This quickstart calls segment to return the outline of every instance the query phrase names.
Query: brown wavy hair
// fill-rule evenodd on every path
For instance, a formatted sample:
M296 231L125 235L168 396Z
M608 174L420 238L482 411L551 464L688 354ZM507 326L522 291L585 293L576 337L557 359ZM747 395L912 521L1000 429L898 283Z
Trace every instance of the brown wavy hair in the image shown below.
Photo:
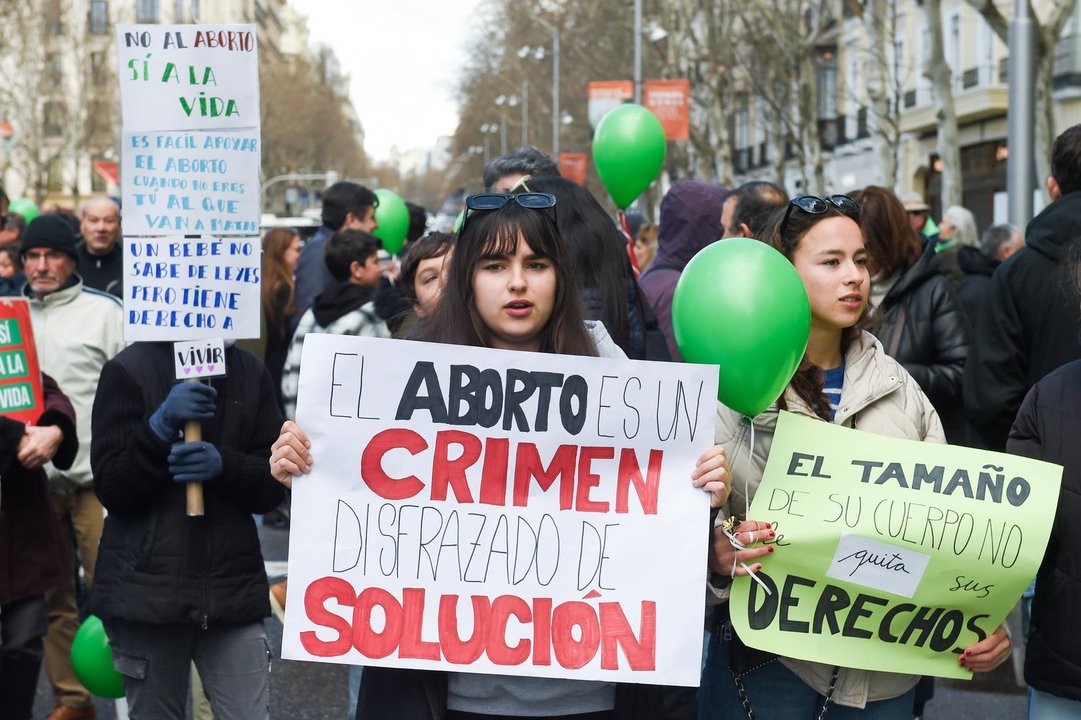
M582 306L572 267L551 210L524 209L515 202L509 202L499 210L470 212L449 261L446 283L440 301L432 313L418 322L414 339L426 341L484 347L492 347L491 334L476 308L473 285L477 266L484 257L515 254L520 238L524 238L535 253L552 261L556 274L556 294L550 319L541 332L540 352L588 356L598 356L596 346L584 323Z
M288 320L295 313L295 282L292 271L285 265L284 255L298 233L288 228L273 228L264 235L263 246L261 289L261 301L267 325L283 331ZM286 289L284 303L280 303L282 288Z
M780 252L791 262L802 238L819 222L832 217L846 217L860 225L862 213L854 214L845 212L828 202L826 212L813 215L793 206L786 224L784 220L788 206L779 209L770 216L758 238ZM829 422L830 414L830 404L823 392L824 384L823 369L810 362L805 355L788 386L821 418ZM868 306L855 324L842 330L841 351L843 355L851 344L862 332L868 321ZM783 393L777 402L782 410L788 409Z
M908 269L919 259L923 249L919 234L912 229L904 206L894 193L887 188L871 185L852 195L861 207L859 221L870 260L872 273L887 278Z

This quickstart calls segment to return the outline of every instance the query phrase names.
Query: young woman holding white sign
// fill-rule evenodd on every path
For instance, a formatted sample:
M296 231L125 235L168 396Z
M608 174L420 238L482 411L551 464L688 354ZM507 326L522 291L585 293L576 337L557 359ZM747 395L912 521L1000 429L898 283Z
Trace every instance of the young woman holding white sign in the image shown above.
M760 238L788 257L803 281L810 301L812 319L809 343L801 365L780 400L753 420L755 438L749 459L750 429L740 414L723 408L718 417L717 440L725 445L735 473L731 497L721 507L726 517L745 517L768 458L779 409L883 435L937 443L945 442L942 426L930 402L901 365L886 355L880 343L864 330L870 293L869 257L859 225L859 204L845 195L824 198L803 195L771 217ZM739 525L735 535L743 549L737 549L718 526L711 561L710 589L722 603L718 608L722 619L712 637L699 700L699 718L731 720L754 717L776 720L810 720L821 717L884 720L911 720L914 689L919 676L834 667L746 649L732 630L725 611L730 576L748 574L743 565L775 549L758 543L773 537L768 523L748 520ZM959 656L960 665L972 671L988 671L1008 657L1011 643L1003 627Z
M470 209L447 269L447 282L437 308L417 324L414 339L460 345L587 356L625 357L600 324L589 326L584 321L575 281L551 212L556 198L546 193L523 193L514 195L490 194L469 197L466 204ZM695 717L693 690L558 679L423 671L365 667L357 718L383 718L470 720L487 717L572 717L578 720L689 720ZM283 484L311 469L310 442L294 423L286 422L270 457L271 471ZM719 444L700 457L692 477L718 504L727 498L725 451Z

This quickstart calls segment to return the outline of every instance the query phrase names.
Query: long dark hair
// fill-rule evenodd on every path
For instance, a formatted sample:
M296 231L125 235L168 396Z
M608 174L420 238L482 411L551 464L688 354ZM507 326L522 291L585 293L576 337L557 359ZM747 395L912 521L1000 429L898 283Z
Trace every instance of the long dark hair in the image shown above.
M627 249L627 241L612 220L586 188L570 180L555 176L528 179L529 190L551 193L558 199L555 209L557 227L566 247L579 289L598 291L602 307L601 317L593 318L603 322L617 344L630 354L630 304L628 300L628 283L634 280ZM638 308L640 315L644 317L643 308Z
M888 278L911 267L921 256L923 249L919 234L911 228L904 205L891 190L878 186L870 186L852 195L860 205L860 223L868 253L878 276Z
M284 255L297 235L294 230L286 228L275 228L268 231L263 237L263 248L261 289L263 310L268 325L276 329L280 336L286 331L286 323L295 311L295 283L292 270L285 266Z
M415 340L485 347L492 347L491 334L483 322L475 305L473 284L477 266L483 258L495 255L511 255L516 252L519 240L524 238L535 253L552 261L556 274L556 291L551 318L541 333L540 351L572 355L597 356L597 349L584 323L578 291L566 253L551 211L521 208L516 202L510 202L498 210L471 212L461 232L449 262L446 283L440 301L432 313L418 322Z
M854 221L859 226L861 217L843 211L828 202L826 212L819 214L810 214L794 206L788 216L788 221L784 222L788 206L777 210L768 219L759 238L792 260L800 241L818 223L831 217L843 217ZM805 355L790 383L792 390L821 418L828 421L830 417L830 403L823 393L824 381L823 369L810 362ZM862 332L868 321L868 306L854 325L843 330L841 338L841 351L843 355L851 344ZM779 403L780 409L788 409L782 393Z

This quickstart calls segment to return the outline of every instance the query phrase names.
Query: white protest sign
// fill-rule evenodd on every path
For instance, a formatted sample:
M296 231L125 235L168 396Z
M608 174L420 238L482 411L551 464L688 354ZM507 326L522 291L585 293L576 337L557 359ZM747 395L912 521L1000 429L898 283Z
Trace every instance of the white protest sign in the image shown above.
M125 336L126 341L170 341L215 338L237 339L258 337L260 333L260 240L257 236L221 238L207 236L193 239L180 236L147 238L125 236L123 240Z
M713 444L717 375L714 367L505 351L394 340L308 334L303 351L296 418L312 441L313 471L294 480L283 658L465 672L695 686L699 683L709 518L707 495L690 484L696 458Z
M117 25L116 32L122 117L122 126L127 131L248 128L260 126L260 111L256 31L254 25Z
M207 234L258 234L261 211L259 175L260 157L260 133L258 127L243 130L217 131L124 132L122 160L123 194L123 226L126 233L134 235Z
M223 339L218 338L198 341L176 342L173 346L175 377L179 380L224 376L227 372L225 361L225 344Z

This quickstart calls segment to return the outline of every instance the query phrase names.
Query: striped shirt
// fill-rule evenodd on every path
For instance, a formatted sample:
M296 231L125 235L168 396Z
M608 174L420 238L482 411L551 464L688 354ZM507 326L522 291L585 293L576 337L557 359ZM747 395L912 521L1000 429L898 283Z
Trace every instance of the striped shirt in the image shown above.
M840 401L844 377L844 362L843 359L841 365L835 368L824 371L824 380L823 393L830 403L830 420L832 421L835 417Z

